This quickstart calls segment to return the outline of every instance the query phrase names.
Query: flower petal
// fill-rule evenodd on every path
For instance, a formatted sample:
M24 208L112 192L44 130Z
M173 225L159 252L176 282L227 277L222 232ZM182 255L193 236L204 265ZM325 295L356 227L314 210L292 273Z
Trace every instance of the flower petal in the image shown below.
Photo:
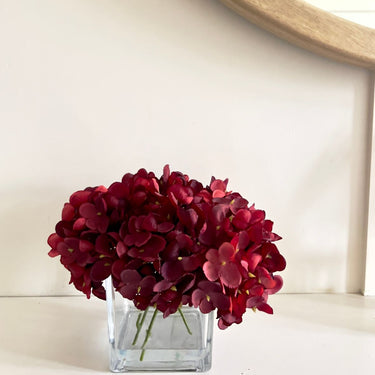
M206 298L206 293L200 289L195 289L192 294L192 302L194 307L198 307L200 303L203 298Z
M90 241L81 239L79 242L79 250L82 252L88 252L94 249L94 244L91 242Z
M82 218L78 218L74 223L73 226L73 230L80 231L84 229L85 228L86 220L85 218L81 217Z
M153 293L153 289L156 283L155 277L154 277L150 275L145 277L144 277L141 281L139 285L141 288L139 292L142 296L149 296Z
M234 256L235 252L235 250L232 244L228 242L224 242L219 248L218 253L219 251L219 262L228 261Z
M161 273L164 278L169 281L174 281L180 278L184 273L184 269L181 261L177 260L175 261L169 261L164 263L161 267Z
M153 291L158 293L168 289L172 286L173 286L173 283L166 280L161 280L161 281L155 284L153 290Z
M231 223L239 229L242 230L246 229L249 225L251 217L251 212L247 209L240 209L235 215Z
M126 253L128 249L126 245L125 246L124 242L120 241L117 244L116 248L116 252L117 254L120 258L124 256Z
M220 279L223 283L225 285L231 288L236 288L240 285L242 278L240 273L236 264L232 263L226 263L226 264L219 268L219 275Z
M84 217L85 218L96 218L97 216L97 209L94 204L86 202L87 203L84 203L80 206L79 211L80 215Z
M274 286L271 288L267 289L267 293L270 294L274 294L276 293L282 288L283 284L283 280L281 276L277 275L275 277L274 275L275 286Z
M73 205L68 203L65 203L62 212L62 220L65 221L71 221L74 219L75 215L75 209Z
M121 279L122 282L126 284L138 284L141 280L142 278L138 271L130 269L125 269L127 270L122 271L120 275Z
M97 282L105 280L106 278L110 276L112 263L108 260L106 259L102 259L104 260L99 260L98 262L94 263L92 267L90 272L90 276L93 281L97 281Z
M221 293L213 293L209 295L214 306L216 308L223 310L228 310L230 307L230 301L229 297Z
M217 280L219 276L218 269L217 265L216 265L211 262L208 261L204 263L203 267L203 271L208 280L212 281L216 281Z

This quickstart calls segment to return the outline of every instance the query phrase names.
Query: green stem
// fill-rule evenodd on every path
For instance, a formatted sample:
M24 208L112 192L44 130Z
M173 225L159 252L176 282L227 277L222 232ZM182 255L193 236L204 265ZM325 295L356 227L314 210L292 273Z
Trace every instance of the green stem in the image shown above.
M183 321L188 333L191 335L192 335L192 333L188 325L184 315L181 309L182 308L178 308L178 312L179 312L181 316Z
M135 345L137 341L138 337L140 333L146 317L149 307L147 307L143 313L141 320L140 319L140 315L139 315L136 323L137 331L132 343L132 345Z
M146 331L146 336L141 348L142 350L140 358L140 361L143 361L144 356L145 352L145 347L147 343L150 336L151 336L151 332L156 316L158 311L156 307L155 306L155 310L153 314L148 328Z
M142 313L139 313L138 316L136 323L136 328L139 329L140 325L140 321L142 317Z

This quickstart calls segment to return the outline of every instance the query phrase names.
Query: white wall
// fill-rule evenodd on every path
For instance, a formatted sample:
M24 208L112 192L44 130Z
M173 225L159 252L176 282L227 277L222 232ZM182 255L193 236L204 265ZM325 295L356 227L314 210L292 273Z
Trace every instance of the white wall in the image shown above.
M333 13L338 16L357 23L371 28L375 28L375 0L304 0L312 5Z
M144 167L160 174L164 163L208 183L211 176L230 178L230 189L238 191L268 213L275 222L275 231L285 238L278 246L288 260L284 292L360 291L362 284L364 261L364 234L366 211L366 165L368 128L366 122L369 74L364 70L330 61L290 45L248 23L216 1L173 0L71 0L61 1L39 0L0 0L0 150L1 154L0 217L0 295L71 294L76 292L67 284L69 276L56 259L48 258L46 240L60 216L61 207L74 190L119 180L124 173Z

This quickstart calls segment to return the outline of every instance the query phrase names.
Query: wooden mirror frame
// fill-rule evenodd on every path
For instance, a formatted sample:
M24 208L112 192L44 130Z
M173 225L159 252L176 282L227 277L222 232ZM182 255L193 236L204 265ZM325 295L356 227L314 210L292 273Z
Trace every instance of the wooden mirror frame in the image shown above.
M364 68L373 72L369 76L369 84L367 110L367 127L373 132L369 142L370 154L367 155L367 186L368 212L364 213L368 218L367 229L366 256L362 291L364 295L375 295L375 163L375 132L374 109L375 74L375 30L346 20L299 0L219 0L225 5L254 24L291 43L315 53L335 60Z
M375 71L375 30L346 20L299 0L219 0L224 4L237 13L258 26L293 44L329 58L366 68Z

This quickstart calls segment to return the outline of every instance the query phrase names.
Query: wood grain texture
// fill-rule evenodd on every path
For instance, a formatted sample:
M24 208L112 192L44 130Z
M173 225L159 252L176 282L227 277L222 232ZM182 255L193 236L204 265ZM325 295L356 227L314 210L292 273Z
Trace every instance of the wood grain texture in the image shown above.
M298 46L329 58L339 61L367 68L375 71L375 30L343 19L299 0L219 0L224 4L251 22L285 40Z

